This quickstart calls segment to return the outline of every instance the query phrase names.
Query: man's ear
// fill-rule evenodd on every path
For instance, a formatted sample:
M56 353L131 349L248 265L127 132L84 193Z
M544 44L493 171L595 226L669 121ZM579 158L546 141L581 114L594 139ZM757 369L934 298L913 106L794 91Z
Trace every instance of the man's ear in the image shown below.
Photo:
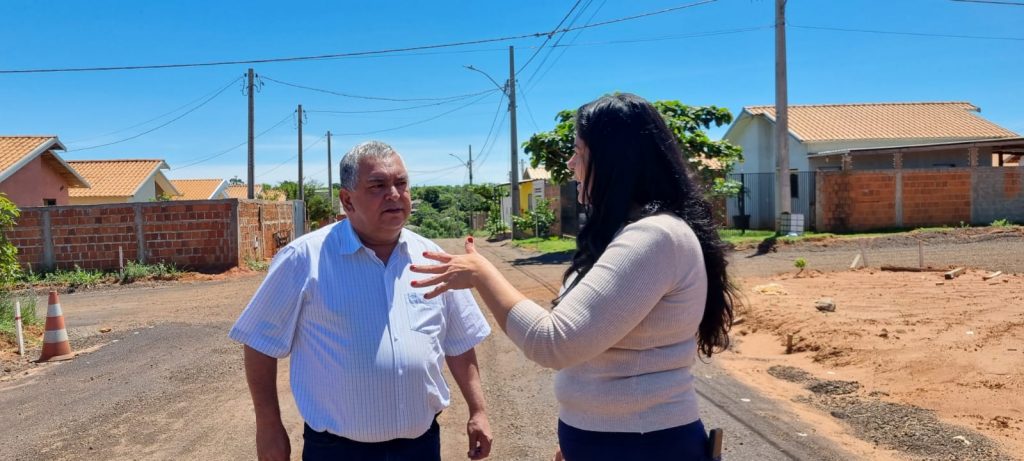
M339 199L342 206L346 214L351 214L354 209L351 198L351 192L343 188L339 189Z

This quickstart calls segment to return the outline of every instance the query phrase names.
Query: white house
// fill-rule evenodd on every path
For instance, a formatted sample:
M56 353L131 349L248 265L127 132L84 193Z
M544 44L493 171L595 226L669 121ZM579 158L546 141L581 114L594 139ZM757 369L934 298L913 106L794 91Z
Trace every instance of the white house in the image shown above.
M820 169L839 169L835 159L825 158L814 160L813 155L825 152L856 149L944 143L960 141L1017 137L1018 135L979 116L980 109L967 102L910 102L902 103L797 105L789 106L789 133L790 167L792 171L814 171ZM723 138L743 148L745 160L735 168L735 173L769 173L775 170L775 106L745 106ZM904 168L957 165L965 167L967 158L933 158L921 158L921 165L904 164Z
M981 117L979 108L967 102L905 102L900 103L789 105L789 149L791 202L793 213L803 214L808 222L814 222L816 185L814 171L842 169L844 160L848 162L847 167L859 170L893 169L897 166L891 151L913 147L916 154L901 156L898 167L907 169L961 167L970 166L969 148L978 149L977 166L1002 165L1011 158L991 146L974 146L970 141L1015 139L1018 135ZM743 180L746 192L741 201L732 199L727 202L727 216L749 215L751 228L774 228L776 215L775 200L775 106L750 106L743 109L722 138L743 148L744 160L734 169L734 178Z

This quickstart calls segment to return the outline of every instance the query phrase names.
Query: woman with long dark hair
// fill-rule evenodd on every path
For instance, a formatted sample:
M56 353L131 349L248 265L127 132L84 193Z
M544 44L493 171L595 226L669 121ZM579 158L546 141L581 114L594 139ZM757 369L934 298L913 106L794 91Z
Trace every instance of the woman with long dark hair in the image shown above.
M561 450L568 461L643 459L707 460L707 435L700 419L691 369L699 354L709 356L728 347L734 290L726 273L727 262L709 206L691 175L674 136L655 107L635 94L616 94L600 98L577 109L575 153L568 163L579 184L579 201L587 207L587 221L578 236L576 253L564 276L562 292L550 312L525 297L486 259L474 251L472 238L467 239L465 255L429 254L439 265L411 267L412 271L436 275L413 283L416 287L435 286L426 296L431 298L449 289L476 288L502 329L527 357L541 365L556 369L555 391L559 406L558 436Z

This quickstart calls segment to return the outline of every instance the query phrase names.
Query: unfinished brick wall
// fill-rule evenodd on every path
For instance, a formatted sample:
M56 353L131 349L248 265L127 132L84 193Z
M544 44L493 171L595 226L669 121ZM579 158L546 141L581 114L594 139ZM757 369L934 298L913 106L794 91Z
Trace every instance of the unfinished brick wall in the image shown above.
M928 226L954 226L964 223L978 225L988 224L997 219L1007 219L1013 222L1024 222L1024 196L1021 186L1023 168L1017 167L915 169L872 171L819 172L817 178L817 231L859 231L890 228L908 228Z
M147 263L168 262L184 268L221 269L237 266L237 234L236 213L237 201L210 201L158 202L142 208L144 249Z
M237 264L243 265L247 259L263 260L273 257L278 249L294 239L294 227L293 223L294 207L292 202L273 202L241 200L238 205L239 251Z
M220 270L236 266L244 260L240 251L240 210L268 208L274 222L266 228L273 232L291 226L291 202L248 202L243 208L237 199L214 200L25 208L16 226L6 234L18 250L18 259L23 266L37 272L55 269L71 269L76 266L89 269L113 270L120 267L119 249L125 261L138 261L146 263L168 262L185 269L208 271ZM269 258L278 249L274 247L263 252Z
M971 222L971 208L972 198L970 169L962 168L958 169L930 170L904 170L903 175L902 197L903 201L903 216L902 227L914 227L952 225Z
M819 172L817 176L817 195L816 228L820 231L856 231L896 227L896 173L890 171L856 172Z

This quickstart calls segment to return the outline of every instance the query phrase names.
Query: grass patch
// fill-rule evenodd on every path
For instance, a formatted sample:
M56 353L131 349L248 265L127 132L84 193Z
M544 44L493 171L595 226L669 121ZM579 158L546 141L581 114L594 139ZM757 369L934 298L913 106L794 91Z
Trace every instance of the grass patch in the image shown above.
M516 246L537 251L543 254L568 252L576 250L576 240L572 238L556 237L536 238L513 240L513 244Z
M821 233L809 231L801 235L793 237L785 236L779 236L778 241L784 243L793 243L805 240L819 240L832 238L839 239L852 239L873 238L908 233L951 232L958 228L950 227L928 227L922 228L908 229L904 228L898 229L884 229L871 232L859 233ZM722 240L733 245L755 244L777 235L771 230L748 230L744 233L736 229L719 229L719 235Z
M0 342L6 342L12 344L16 344L15 312L15 302L20 300L23 324L26 330L35 327L42 327L45 317L39 317L36 312L36 298L31 293L21 296L10 293L0 293ZM32 336L26 332L25 336L27 344Z
M244 261L247 268L252 271L267 271L269 267L269 263L264 260L250 256L247 256Z
M130 260L121 270L116 273L118 282L122 284L128 284L140 280L175 280L181 276L181 271L172 264L163 263L151 264L141 264Z
M27 272L23 273L20 281L25 287L57 287L73 289L87 288L110 283L129 284L141 280L176 280L182 276L182 271L172 264L167 263L145 264L129 261L122 270L106 272L98 270L83 269L76 265L72 270L60 269L44 273Z

